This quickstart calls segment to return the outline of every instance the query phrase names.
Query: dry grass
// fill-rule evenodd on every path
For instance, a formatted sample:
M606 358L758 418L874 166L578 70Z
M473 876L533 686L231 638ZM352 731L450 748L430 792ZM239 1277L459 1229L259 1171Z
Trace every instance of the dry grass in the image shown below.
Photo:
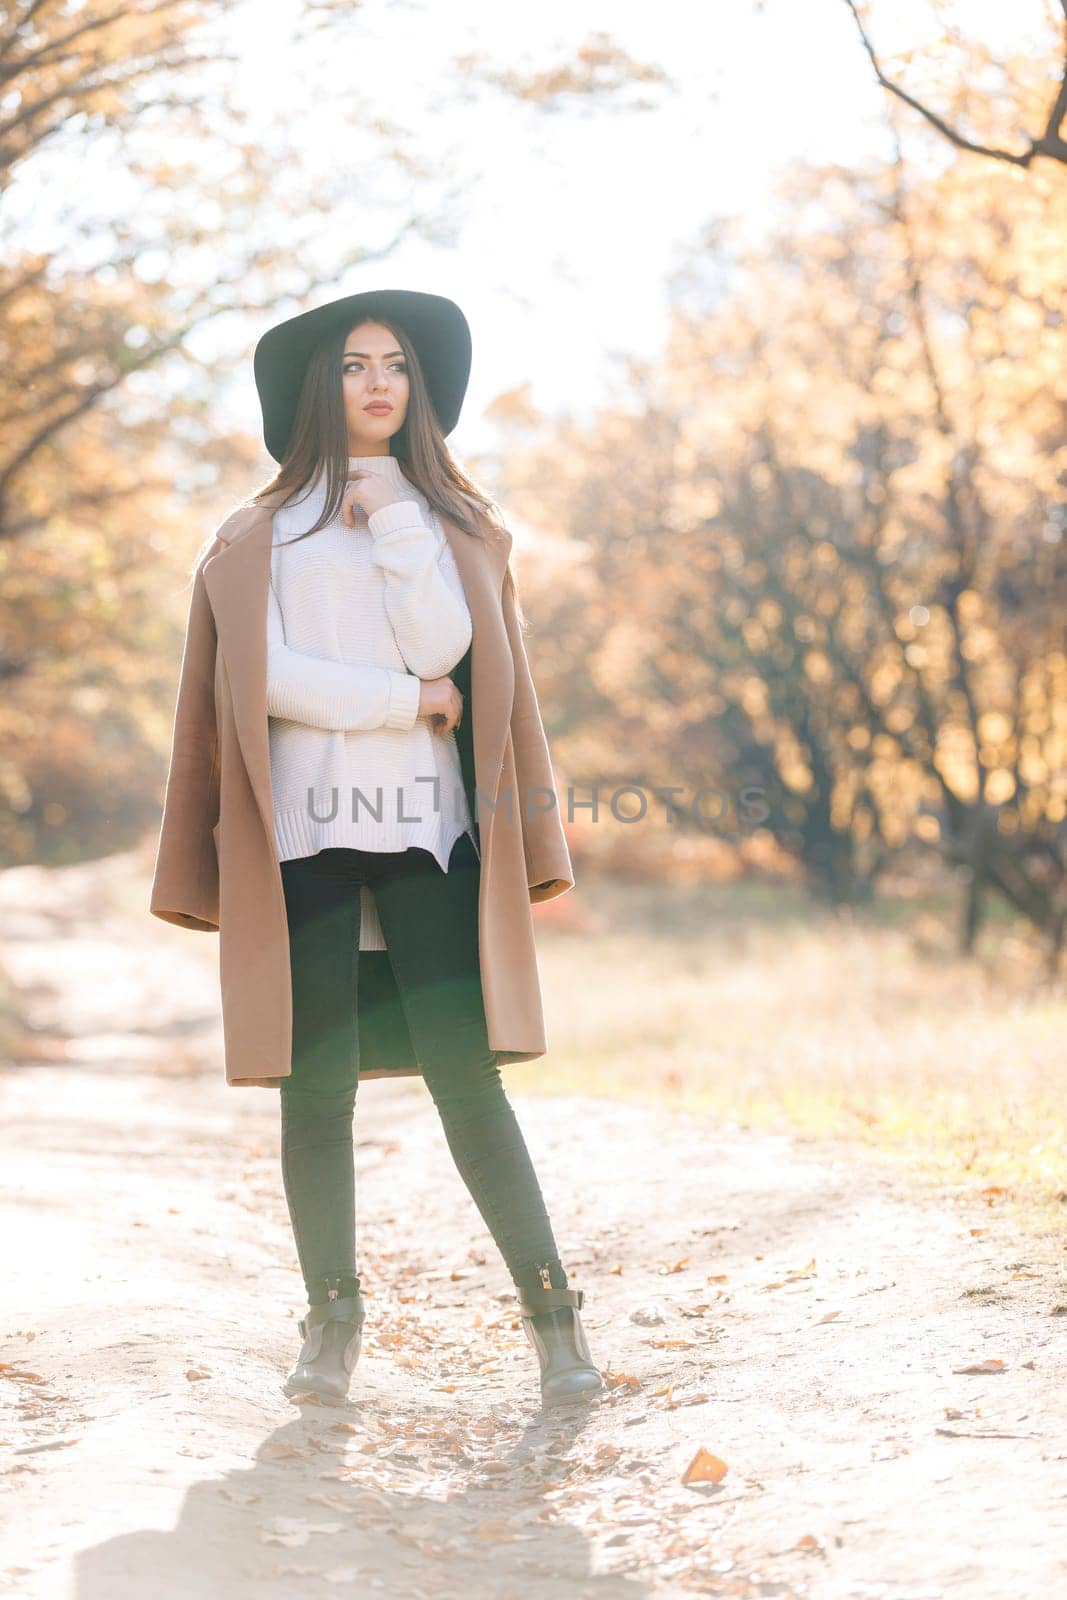
M962 960L953 951L954 899L881 903L839 919L787 891L745 885L686 889L594 882L580 891L595 931L580 936L546 929L539 939L550 1053L512 1081L530 1092L577 1092L675 1104L724 1122L790 1131L812 1138L846 1137L914 1165L916 1177L943 1185L1001 1185L1019 1204L1065 1211L1057 1196L1067 1189L1067 1113L1063 1092L1067 1059L1067 983L1047 981L1025 932L1004 918L984 930L975 959Z

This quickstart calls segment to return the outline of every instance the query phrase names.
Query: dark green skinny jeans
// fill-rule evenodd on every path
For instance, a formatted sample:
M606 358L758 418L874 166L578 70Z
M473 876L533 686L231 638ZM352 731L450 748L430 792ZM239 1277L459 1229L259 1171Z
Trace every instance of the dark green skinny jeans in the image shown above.
M426 848L381 853L337 846L281 863L289 932L293 1001L292 1073L281 1086L281 1155L284 1186L303 1278L312 1305L360 1286L356 1265L353 1124L359 1065L357 1016L361 885L371 886L417 1059L440 1116L452 1157L517 1286L567 1285L536 1173L488 1040L478 956L478 903L480 862L469 835L462 834L453 845L447 874Z

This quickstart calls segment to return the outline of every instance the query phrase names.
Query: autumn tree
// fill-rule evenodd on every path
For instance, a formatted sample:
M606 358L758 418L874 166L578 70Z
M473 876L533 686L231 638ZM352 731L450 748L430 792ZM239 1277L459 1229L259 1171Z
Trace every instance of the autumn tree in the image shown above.
M0 860L70 860L129 844L158 814L157 775L165 763L188 563L216 514L248 493L260 447L225 416L225 385L257 310L266 318L335 283L353 263L388 254L406 233L433 233L454 196L447 183L411 214L396 209L379 243L335 225L352 196L349 172L311 173L283 123L253 138L232 86L241 69L222 32L233 8L207 0L156 0L132 9L97 0L17 0L0 20L0 163L5 222L0 267L0 584L0 746ZM383 182L391 165L410 181L425 175L393 129L374 127ZM332 26L358 29L359 7L348 5ZM349 105L342 118L351 128L372 112Z
M770 239L746 248L730 229L715 229L677 278L674 329L663 358L631 373L625 408L565 437L567 460L579 459L545 517L574 529L593 594L596 626L569 663L596 755L655 781L693 783L715 772L727 797L754 786L768 797L766 828L830 900L855 899L902 848L937 847L969 882L960 937L973 941L983 892L999 892L1058 950L1063 938L1067 741L1064 390L1066 323L1061 268L1067 199L1043 177L974 166L908 185L899 164L858 175L842 170L791 173L783 186L782 222ZM737 814L721 826L744 846Z

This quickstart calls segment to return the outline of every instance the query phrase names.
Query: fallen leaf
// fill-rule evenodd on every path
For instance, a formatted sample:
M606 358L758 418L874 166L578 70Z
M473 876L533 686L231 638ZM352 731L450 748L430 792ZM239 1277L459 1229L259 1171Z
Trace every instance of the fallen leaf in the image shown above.
M602 1371L602 1377L609 1390L621 1387L631 1388L636 1390L642 1388L642 1380L634 1375Z
M304 1499L310 1502L324 1505L328 1509L349 1513L353 1507L350 1499L346 1499L320 1491L312 1491L305 1494Z
M190 1381L194 1381L208 1378L210 1375L210 1371L193 1368L186 1369L185 1376Z
M816 1274L816 1258L812 1258L807 1265L802 1268L792 1269L787 1269L787 1277L794 1278L806 1276L811 1276Z
M729 1470L727 1464L702 1446L697 1451L682 1475L681 1481L683 1485L705 1482L719 1483Z
M827 1313L819 1319L819 1324L830 1322L835 1319L841 1314L836 1310Z
M1004 1361L996 1358L990 1358L983 1361L968 1365L961 1368L951 1369L953 1373L972 1374L1000 1373L1006 1370Z
M499 1542L510 1542L515 1539L516 1533L513 1527L502 1519L484 1520L476 1524L474 1531L476 1538L486 1541Z
M260 1542L271 1544L278 1544L288 1547L297 1547L305 1544L313 1533L337 1533L345 1526L342 1522L321 1523L317 1524L309 1522L305 1519L281 1516L276 1516L269 1524L259 1530Z

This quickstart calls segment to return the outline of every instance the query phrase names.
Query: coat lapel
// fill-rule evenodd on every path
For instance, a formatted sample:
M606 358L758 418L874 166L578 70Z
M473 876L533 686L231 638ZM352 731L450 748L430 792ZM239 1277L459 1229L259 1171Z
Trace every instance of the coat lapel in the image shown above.
M241 752L268 837L274 841L266 683L266 618L274 510L285 496L277 492L235 514L218 534L224 547L204 563L203 577L212 608ZM448 519L441 517L464 589L472 622L471 665L471 704L464 709L471 722L479 806L495 801L503 767L514 687L514 666L501 608L501 589L512 542L509 534L498 534L490 539L469 535ZM492 812L485 827L477 816L484 840L492 826Z

